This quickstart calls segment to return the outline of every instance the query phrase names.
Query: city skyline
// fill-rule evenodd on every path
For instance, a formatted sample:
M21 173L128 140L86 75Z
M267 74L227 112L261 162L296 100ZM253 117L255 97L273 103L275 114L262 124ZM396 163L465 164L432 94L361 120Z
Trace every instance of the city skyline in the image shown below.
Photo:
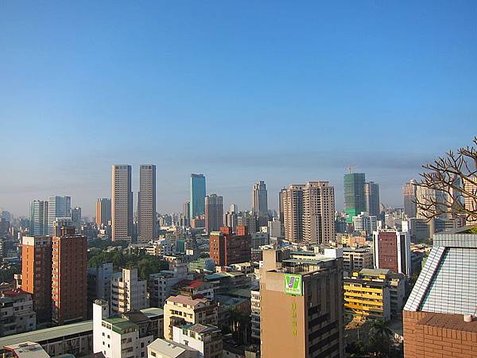
M402 3L350 2L346 4L269 2L222 3L168 2L67 4L59 2L40 4L28 2L6 2L0 14L0 78L0 121L2 133L1 162L9 164L0 177L0 207L19 215L28 216L30 202L54 195L71 195L74 206L82 207L84 216L93 216L95 199L110 196L108 169L113 163L128 163L136 168L143 163L157 164L157 208L159 212L179 212L188 196L188 176L194 172L206 174L208 190L223 195L226 208L232 203L250 209L250 186L258 180L266 181L270 208L277 208L278 192L285 185L323 179L334 185L337 209L343 208L342 178L349 166L380 184L380 201L389 206L402 206L402 185L419 174L422 165L450 150L470 143L477 130L475 95L477 48L474 25L475 3L470 0L456 3ZM133 174L133 188L137 193L138 173Z

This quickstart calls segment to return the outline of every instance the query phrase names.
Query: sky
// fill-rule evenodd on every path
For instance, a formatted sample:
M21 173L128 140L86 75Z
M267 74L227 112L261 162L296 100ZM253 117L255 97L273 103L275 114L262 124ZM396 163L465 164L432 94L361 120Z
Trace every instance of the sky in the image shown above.
M477 130L477 1L283 1L279 0L203 1L18 1L0 1L0 207L17 215L28 215L30 200L45 200L51 195L72 195L72 205L82 207L83 215L93 216L96 197L111 197L111 164L133 165L133 192L138 190L139 164L157 164L157 207L159 212L179 212L189 195L189 174L205 173L208 193L223 195L226 206L236 202L240 209L250 209L252 184L262 179L267 183L270 208L277 208L278 191L286 185L314 180L329 180L335 187L337 209L343 208L343 175L350 170L366 173L366 179L380 184L381 202L387 206L402 206L401 186L411 178L418 178L422 166L451 150L471 144Z

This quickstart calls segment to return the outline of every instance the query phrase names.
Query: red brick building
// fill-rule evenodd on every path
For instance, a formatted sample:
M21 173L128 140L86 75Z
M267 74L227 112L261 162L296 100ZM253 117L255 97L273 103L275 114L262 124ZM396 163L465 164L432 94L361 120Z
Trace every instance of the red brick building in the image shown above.
M74 228L62 228L62 236L52 238L52 294L51 298L52 302L52 319L56 324L61 325L70 322L83 320L87 318L87 241L86 236L76 235Z
M477 321L465 322L462 315L421 312L415 312L403 311L404 334L405 340L404 348L405 358L451 358L455 357L464 358L468 358L477 357Z
M251 237L248 233L247 226L237 226L234 234L231 227L221 227L220 232L211 232L209 239L209 252L210 256L214 261L217 266L227 266L232 264L251 261Z
M396 273L401 273L408 276L411 276L411 263L410 240L408 232L401 232L393 230L380 230L373 233L373 254L375 267L381 269L388 269Z
M42 323L51 321L51 288L52 266L52 242L50 237L23 237L22 242L22 290L31 294L33 299L33 308L37 315L37 320Z

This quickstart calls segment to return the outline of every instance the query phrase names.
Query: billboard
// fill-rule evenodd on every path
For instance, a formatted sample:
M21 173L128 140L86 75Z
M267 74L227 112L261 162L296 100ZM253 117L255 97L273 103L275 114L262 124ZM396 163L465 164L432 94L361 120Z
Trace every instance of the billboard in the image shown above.
M285 293L288 294L295 295L299 295L301 296L303 294L302 289L302 277L301 275L291 274L286 274L284 275L284 279Z

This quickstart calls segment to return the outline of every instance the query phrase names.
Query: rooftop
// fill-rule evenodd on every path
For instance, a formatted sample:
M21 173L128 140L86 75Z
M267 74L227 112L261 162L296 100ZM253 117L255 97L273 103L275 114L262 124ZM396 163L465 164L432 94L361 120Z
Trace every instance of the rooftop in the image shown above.
M196 306L200 304L207 304L211 301L205 298L195 298L195 299L188 296L182 295L178 295L176 296L171 296L167 298L166 303L169 302L182 304L195 307Z
M447 314L429 313L417 323L419 324L427 326L443 328L462 331L471 332L477 332L477 320L475 319L471 322L464 322L463 315L455 314Z
M46 341L53 341L67 336L81 334L92 334L93 328L92 320L66 325L49 328L3 337L0 338L0 348L29 341L40 343Z
M112 330L117 333L122 334L127 332L125 331L134 330L138 330L139 328L136 324L132 322L125 318L118 317L115 317L111 318L107 318L102 320L105 321L111 324L112 326Z
M161 354L171 358L179 357L186 351L193 351L198 352L198 351L188 346L170 340L162 339L158 338L148 345L148 350L151 350L155 352L160 352Z

